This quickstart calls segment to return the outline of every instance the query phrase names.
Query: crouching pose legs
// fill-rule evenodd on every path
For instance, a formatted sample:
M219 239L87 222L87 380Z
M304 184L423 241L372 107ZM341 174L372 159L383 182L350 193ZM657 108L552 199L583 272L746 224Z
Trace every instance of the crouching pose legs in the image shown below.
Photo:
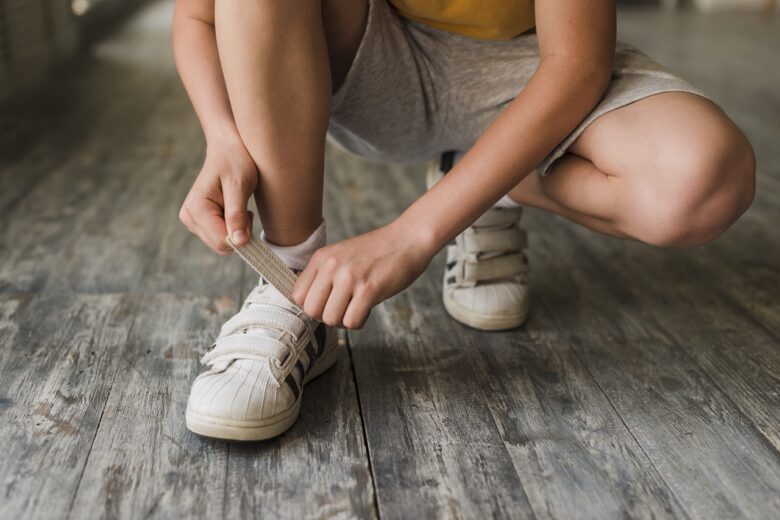
M199 434L230 439L257 440L277 436L293 424L298 414L305 383L331 366L337 357L334 327L361 328L373 306L409 286L441 248L448 247L443 289L446 310L458 321L486 331L521 326L529 310L525 234L519 223L522 205L543 208L599 232L661 246L696 246L717 237L741 215L753 200L755 164L752 149L741 131L703 94L629 45L615 42L615 10L612 0L587 3L553 0L495 2L494 8L475 10L462 0L439 12L435 3L410 0L178 0L174 26L174 49L179 70L207 137L207 158L179 213L183 223L217 253L227 254L226 234L242 245L253 231L247 200L254 194L263 227L262 238L299 276L290 302L261 279L237 315L226 323L204 361L210 367L194 382L187 411L188 427ZM400 161L432 160L427 191L388 226L327 246L322 210L324 144L328 133L336 143L356 154L377 160Z

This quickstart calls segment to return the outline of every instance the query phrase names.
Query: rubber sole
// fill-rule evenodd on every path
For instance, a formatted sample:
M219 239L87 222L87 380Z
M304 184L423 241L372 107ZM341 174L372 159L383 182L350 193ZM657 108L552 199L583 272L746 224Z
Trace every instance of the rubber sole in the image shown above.
M257 441L266 440L280 435L292 427L299 415L304 389L303 387L297 400L291 408L273 417L250 421L240 420L232 420L199 414L187 407L185 418L187 428L194 433L202 436L224 440L239 441ZM338 358L338 339L332 333L333 341L331 348L326 350L313 369L304 379L303 386L312 380L321 375L334 366Z
M527 319L531 305L526 304L519 312L505 315L489 315L476 313L464 307L450 298L444 297L443 300L445 308L448 313L452 318L461 323L472 328L483 331L494 331L507 330L517 328L523 325Z

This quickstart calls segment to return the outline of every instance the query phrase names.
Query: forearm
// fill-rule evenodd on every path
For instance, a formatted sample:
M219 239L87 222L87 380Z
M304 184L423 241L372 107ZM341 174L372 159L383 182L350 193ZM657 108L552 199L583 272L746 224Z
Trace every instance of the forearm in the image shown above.
M211 3L211 13L208 12L210 2L199 3L193 6L194 2L187 0L178 0L173 25L173 43L174 55L179 74L203 129L207 142L210 146L222 142L236 143L240 140L232 112L219 59L213 22L213 3Z
M399 217L398 222L405 227L413 223L422 235L421 240L434 250L440 249L456 235L461 232L533 170L576 126L592 109L601 97L608 82L611 66L602 65L590 68L578 66L573 58L552 55L542 60L536 73L520 94L488 128L464 157L439 183L421 197Z

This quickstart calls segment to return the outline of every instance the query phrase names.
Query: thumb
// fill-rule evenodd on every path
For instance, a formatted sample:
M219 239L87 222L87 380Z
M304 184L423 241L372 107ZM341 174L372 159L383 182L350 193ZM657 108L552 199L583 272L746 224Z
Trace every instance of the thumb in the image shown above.
M247 204L251 193L243 189L239 183L223 182L224 212L226 226L232 241L237 245L242 245L247 242L251 229L251 223L250 212L247 211Z

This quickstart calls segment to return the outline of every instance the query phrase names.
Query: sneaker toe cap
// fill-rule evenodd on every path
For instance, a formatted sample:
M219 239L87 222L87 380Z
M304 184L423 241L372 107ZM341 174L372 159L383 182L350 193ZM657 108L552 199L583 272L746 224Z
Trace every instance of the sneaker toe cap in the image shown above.
M450 289L450 297L455 303L473 313L489 316L502 315L514 315L522 313L528 306L528 287L520 283L504 282L496 283L479 285L472 287L457 287Z
M262 362L254 360L236 360L224 371L216 372L208 371L197 377L193 384L189 397L188 408L193 412L203 416L239 421L256 420L271 417L287 409L294 404L294 399L285 385L278 385Z

